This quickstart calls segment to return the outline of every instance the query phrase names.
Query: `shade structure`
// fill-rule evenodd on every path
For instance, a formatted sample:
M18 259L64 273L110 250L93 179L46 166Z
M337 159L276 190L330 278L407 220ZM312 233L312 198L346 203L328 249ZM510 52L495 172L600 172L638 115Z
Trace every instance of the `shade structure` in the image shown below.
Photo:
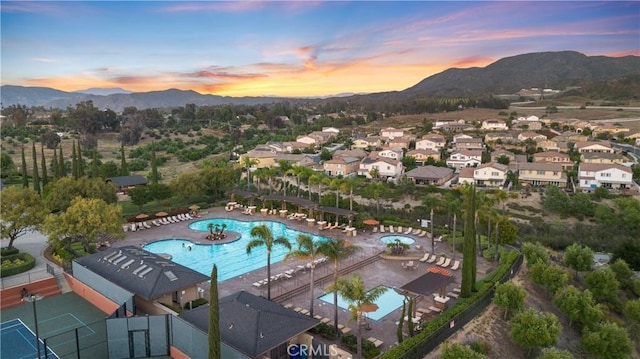
M192 210L196 210L200 209L200 206L193 204L195 205L192 205L188 208Z
M139 219L144 219L149 217L150 216L144 213L140 213L142 214L139 214L134 218Z
M163 211L159 212L158 212L154 215L157 217L163 217L168 215L168 213Z
M377 304L373 303L364 303L360 305L359 310L361 312L374 312L378 310L379 308L379 306Z
M363 219L363 224L368 225L374 226L379 224L379 221L375 219L365 219L364 221Z

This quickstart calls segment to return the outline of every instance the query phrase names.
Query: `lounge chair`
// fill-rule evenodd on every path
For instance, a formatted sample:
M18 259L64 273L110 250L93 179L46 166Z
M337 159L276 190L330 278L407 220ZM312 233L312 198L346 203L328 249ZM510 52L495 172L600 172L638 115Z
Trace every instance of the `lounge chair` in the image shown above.
M403 229L403 227L402 226L398 226L396 230L399 234L400 233L404 232Z
M176 217L178 216L172 216L171 218L173 219L175 223L177 223L181 221L181 220Z
M429 253L425 253L423 257L419 259L419 261L424 263L425 262L429 259L430 255Z
M442 256L441 256L436 264L436 265L440 266L446 261L446 257Z
M152 228L145 220L143 223L142 221L142 225L147 229L151 229Z
M131 223L131 228L129 229L133 232L135 232L137 229L137 227L135 223Z
M384 225L380 225L380 233L384 233L385 231Z
M433 254L435 255L431 255L431 256L427 261L427 263L434 263L436 261L437 257L437 255Z
M123 225L122 227L124 232L128 232L129 230L129 225Z
M460 263L460 261L456 260L453 263L453 264L450 269L452 270L456 270L459 269Z
M443 264L441 266L445 268L449 266L451 263L451 258L447 258Z
M372 232L373 233L377 233L378 229L378 227L373 227Z
M161 222L160 224L158 220L152 220L152 224L157 227L161 226Z
M410 227L405 231L404 230L403 234L409 234L414 230L412 229L414 228Z
M419 233L419 237L424 237L427 233L427 232L423 230Z
M389 227L389 232L391 233L395 233L394 228L393 224L392 226L391 224Z
M419 229L414 229L411 234L413 235L417 235L422 231Z

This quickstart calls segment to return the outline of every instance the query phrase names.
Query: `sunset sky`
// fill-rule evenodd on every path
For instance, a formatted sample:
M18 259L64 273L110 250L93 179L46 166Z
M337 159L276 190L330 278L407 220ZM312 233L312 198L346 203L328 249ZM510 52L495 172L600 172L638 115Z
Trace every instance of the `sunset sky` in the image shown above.
M120 87L131 91L142 92L174 88L228 96L311 96L403 90L430 76L451 67L485 66L501 58L531 52L573 50L589 55L623 56L640 54L640 2L591 1L543 2L502 1L496 2L418 1L364 2L320 1L316 2L288 1L188 2L184 1L94 2L14 2L2 0L1 5L1 84L51 87L67 91L74 91L95 87Z

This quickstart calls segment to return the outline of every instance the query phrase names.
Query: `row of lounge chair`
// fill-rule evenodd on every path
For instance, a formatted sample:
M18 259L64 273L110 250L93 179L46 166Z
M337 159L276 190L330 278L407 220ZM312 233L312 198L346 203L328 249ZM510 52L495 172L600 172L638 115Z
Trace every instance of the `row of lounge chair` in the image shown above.
M446 268L450 267L451 270L455 270L459 269L460 261L456 260L452 261L452 259L441 255L438 259L438 256L434 254L425 253L423 257L419 259L420 262L427 263L433 263L436 265Z
M194 217L187 213L185 214L180 214L173 216L167 217L163 217L159 219L153 220L151 222L154 226L158 227L162 225L171 224L194 219ZM123 231L126 232L130 231L133 232L146 229L150 229L153 227L146 221L141 222L131 223L123 226Z
M288 279L293 278L294 273L296 272L292 269L271 276L271 281L277 281L283 279ZM252 284L254 287L259 288L265 285L269 282L268 278L265 278Z
M373 227L373 233L377 233L379 228L379 233L384 233L387 231L390 233L397 233L407 235L411 234L416 236L423 237L429 232L419 229L414 229L410 227L404 230L402 226L398 226L397 228L392 225L385 227L383 224L378 227Z
M310 315L310 311L301 307L293 307L293 304L289 303L283 306L286 307L284 308L290 309L298 313L305 315ZM314 315L314 318L319 320L322 323L324 323L330 326L334 326L334 322L328 318L320 316L321 315ZM338 324L338 328L343 334L347 334L351 332L351 328L347 327L342 324Z

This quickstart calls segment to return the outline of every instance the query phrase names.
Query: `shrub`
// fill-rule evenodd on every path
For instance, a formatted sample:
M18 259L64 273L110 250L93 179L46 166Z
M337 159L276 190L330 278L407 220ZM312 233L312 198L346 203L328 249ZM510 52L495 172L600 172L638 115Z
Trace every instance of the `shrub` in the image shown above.
M376 348L374 344L368 340L362 339L362 352L364 359L372 359L380 354L380 349ZM342 337L341 342L346 346L348 350L355 353L357 348L357 340L356 336L351 334L347 334Z
M27 253L19 253L2 259L1 266L0 277L4 278L5 277L25 272L35 267L35 258Z
M208 303L209 302L205 299L203 298L199 298L188 302L184 305L184 309L194 309L198 307Z
M0 249L0 256L3 257L11 255L18 254L19 252L20 251L16 248L14 247L12 248L4 247Z
M311 332L319 335L326 339L331 340L335 340L336 338L336 334L334 330L334 327L325 323L319 323L316 327L312 328Z

